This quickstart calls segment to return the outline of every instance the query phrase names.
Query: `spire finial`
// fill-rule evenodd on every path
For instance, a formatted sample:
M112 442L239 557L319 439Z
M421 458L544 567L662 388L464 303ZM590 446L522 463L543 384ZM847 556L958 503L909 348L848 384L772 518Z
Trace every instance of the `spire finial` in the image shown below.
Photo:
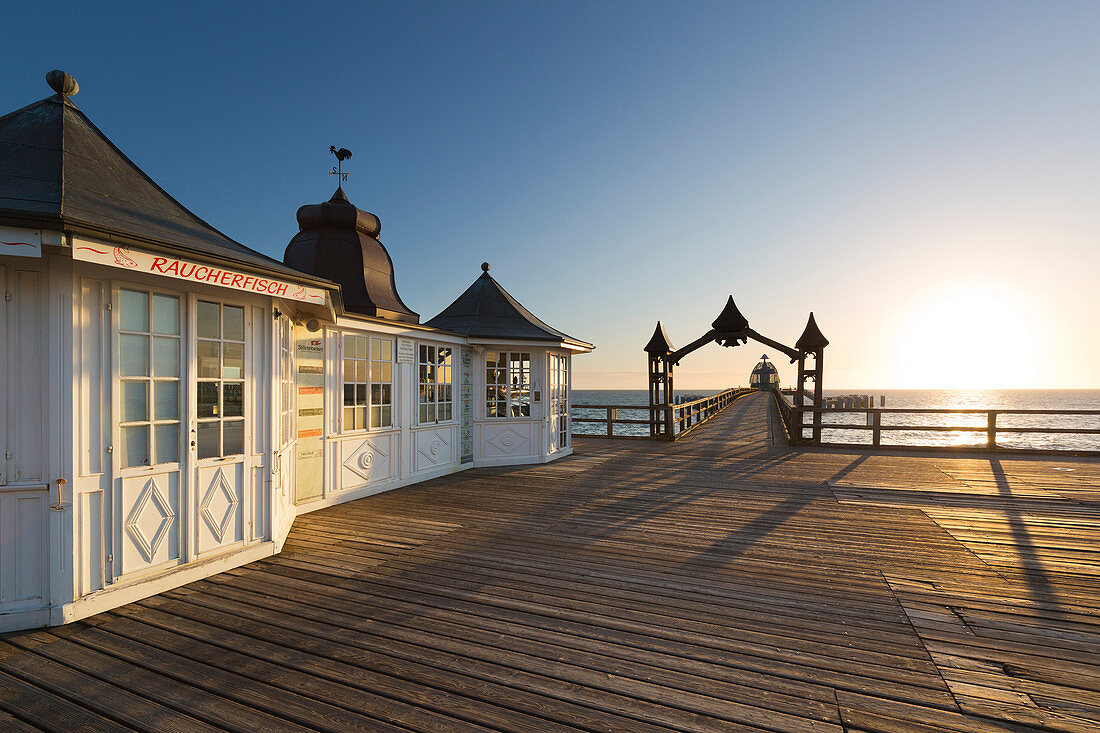
M488 273L490 269L490 265L488 262L484 262L481 264L481 268L484 273Z
M57 94L65 97L69 97L76 94L79 90L79 86L74 77L66 72L59 70L52 70L46 74L46 80L48 84Z

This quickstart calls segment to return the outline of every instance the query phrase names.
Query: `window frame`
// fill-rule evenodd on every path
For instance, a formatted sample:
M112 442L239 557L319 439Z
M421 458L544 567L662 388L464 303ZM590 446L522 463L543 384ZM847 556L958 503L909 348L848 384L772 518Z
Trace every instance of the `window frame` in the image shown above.
M195 427L195 460L200 461L226 460L245 456L248 450L247 424L248 402L249 324L247 305L235 301L197 295L194 300L193 346L195 371L190 380L195 390L194 410L192 420ZM203 304L218 306L218 337L201 336L199 311ZM218 377L203 376L201 343L218 343ZM218 423L218 454L202 456L202 426ZM242 330L240 339L225 337L225 308L240 309ZM216 413L212 416L201 415L200 401L204 384L215 384L217 392ZM240 384L240 415L227 415L225 411L225 388L226 384ZM240 345L240 376L232 377L226 375L225 357L227 344ZM241 432L241 452L226 453L226 423L239 424Z
M534 374L532 368L532 359L533 351L487 350L484 356L485 396L482 402L485 418L491 420L512 419L532 419L533 415ZM505 414L499 414L500 404L504 405ZM519 407L519 414L513 414L513 409ZM520 378L518 383L514 379L517 374ZM527 409L527 413L523 414L524 405ZM500 362L503 354L504 361Z
M145 284L116 282L112 293L113 303L112 309L116 314L114 329L116 364L112 374L117 394L117 419L113 421L117 427L118 463L120 470L163 469L180 466L183 459L184 400L186 395L186 343L185 310L188 302L182 293ZM152 304L155 297L168 298L176 301L176 333L156 331ZM124 292L139 293L145 297L145 330L124 327L125 310L123 306ZM128 336L146 339L144 374L127 374L128 369L123 361L124 344ZM140 420L125 420L126 384L145 384L145 418ZM128 464L125 438L126 430L143 427L146 432L146 452L149 458L142 463ZM156 345L158 339L174 340L176 344L175 375L160 375L156 367ZM157 418L157 383L176 383L176 409L174 418ZM176 425L175 457L171 460L158 461L156 428Z
M447 345L417 342L417 388L416 415L418 425L435 425L454 422L455 418L454 401L454 372L457 350L455 345ZM440 355L445 349L447 353L445 357Z
M390 430L397 427L395 404L395 387L397 380L396 339L390 336L367 332L341 331L339 341L340 356L339 395L339 430L341 434L367 432L375 430ZM364 402L359 405L357 395L350 406L347 402L346 392L349 385L363 388ZM364 424L347 426L347 409L357 410L362 409ZM364 356L347 354L348 339L357 344L359 339L365 342ZM357 369L362 363L365 380L354 379L349 382L347 370L350 361ZM384 358L387 351L390 358ZM388 415L388 422L383 418ZM388 393L388 401L384 400ZM385 378L388 371L389 379Z

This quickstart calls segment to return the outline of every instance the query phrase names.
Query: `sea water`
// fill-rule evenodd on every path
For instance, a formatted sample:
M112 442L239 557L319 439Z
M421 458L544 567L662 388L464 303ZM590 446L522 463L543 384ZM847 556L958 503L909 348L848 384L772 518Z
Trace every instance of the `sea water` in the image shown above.
M850 394L871 394L874 398L874 407L880 407L880 397L885 396L885 408L981 409L986 410L1100 410L1100 390L854 390L826 391L825 396L842 396ZM986 444L987 413L953 415L912 413L886 414L882 417L882 425L977 427L982 431L882 431L882 444L945 446ZM998 432L997 442L1000 447L1016 448L1076 450L1100 450L1100 435L1092 435ZM574 405L637 405L643 409L618 411L619 419L648 419L648 392L644 390L573 390L572 401ZM1002 414L997 417L997 429L1017 427L1088 429L1100 429L1100 415L1018 415ZM871 432L860 430L829 430L825 428L822 438L825 442L871 444ZM867 412L825 414L825 424L867 424ZM573 423L574 434L606 434L606 427L598 423ZM620 425L615 428L616 435L649 435L647 425ZM573 417L604 417L607 410L574 408ZM681 391L677 396L701 397L716 393L716 391Z

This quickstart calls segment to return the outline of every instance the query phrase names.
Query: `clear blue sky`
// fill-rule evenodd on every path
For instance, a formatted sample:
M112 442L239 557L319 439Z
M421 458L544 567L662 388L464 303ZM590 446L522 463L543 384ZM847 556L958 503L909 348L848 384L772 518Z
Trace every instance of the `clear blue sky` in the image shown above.
M277 258L296 230L295 209L331 195L329 144L352 149L347 195L360 207L379 214L403 298L426 319L442 309L477 276L483 259L514 296L551 324L599 346L575 362L577 388L643 387L643 346L660 318L677 346L701 335L731 292L757 331L793 343L812 309L832 345L827 353L826 387L1100 387L1097 276L1100 272L1100 3L569 3L73 3L22 2L4 9L0 105L4 113L49 95L42 75L53 67L72 72L82 87L74 100L124 152L186 206L229 235ZM743 383L762 346L708 347L681 365L678 386L697 389Z

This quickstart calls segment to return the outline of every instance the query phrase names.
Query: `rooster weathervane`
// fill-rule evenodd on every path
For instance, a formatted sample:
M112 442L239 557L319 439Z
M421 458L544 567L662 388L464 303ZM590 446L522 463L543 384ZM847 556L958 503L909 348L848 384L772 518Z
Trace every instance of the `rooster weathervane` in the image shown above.
M348 174L342 171L342 162L352 157L351 151L345 148L338 149L334 146L330 146L329 150L338 159L338 165L332 168L330 175L334 175L338 177L338 181L346 181Z

